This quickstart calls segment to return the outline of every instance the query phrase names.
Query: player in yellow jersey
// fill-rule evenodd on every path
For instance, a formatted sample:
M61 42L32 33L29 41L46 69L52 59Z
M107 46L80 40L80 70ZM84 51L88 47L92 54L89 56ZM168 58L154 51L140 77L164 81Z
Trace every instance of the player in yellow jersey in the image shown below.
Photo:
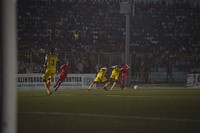
M116 85L118 80L119 80L119 76L121 69L122 68L118 65L113 66L111 68L113 69L110 76L109 82L108 82L104 85L104 89L106 89L106 87L108 87L108 86L112 81L113 83L111 87L111 90L113 90Z
M104 66L102 66L100 70L98 72L95 79L94 80L90 85L88 89L88 91L90 91L93 85L99 82L107 82L108 81L106 77L107 68L105 64ZM105 87L104 89L107 91L107 90Z
M42 76L45 86L45 87L47 91L47 95L51 95L52 93L50 88L51 80L54 76L56 72L57 67L58 57L55 53L55 50L53 49L51 49L50 53L45 56L45 61L44 65L45 69L45 72Z

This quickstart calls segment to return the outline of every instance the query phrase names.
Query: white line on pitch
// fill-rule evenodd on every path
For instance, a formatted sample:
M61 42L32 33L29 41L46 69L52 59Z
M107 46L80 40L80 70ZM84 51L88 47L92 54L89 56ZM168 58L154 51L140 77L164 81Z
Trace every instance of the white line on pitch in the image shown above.
M137 98L196 98L194 99L198 98L196 99L200 98L200 97L184 97L170 96L141 96L137 95L139 96L127 95L106 95L104 96L118 97L124 97Z
M120 95L114 94L100 95L96 95L90 94L85 96L99 96L114 97L120 97L135 98L187 98L200 99L200 97L186 97L172 96L154 96L156 95L149 96L135 95Z
M179 118L169 118L155 117L151 117L135 116L130 116L116 115L112 115L100 114L96 114L80 113L75 113L59 112L19 112L19 114L29 114L34 115L32 114L39 115L75 115L87 117L99 117L114 118L129 119L147 120L162 121L180 122L189 123L200 123L200 121L198 118L197 120L193 119Z
M121 97L136 98L187 98L200 99L200 97L185 97L171 96L155 96L151 95L153 96L149 96L135 95L121 95L113 94L109 95L111 94L103 95L90 94L87 94L83 96L99 96L114 97ZM63 95L58 95L61 96L70 96L68 97L75 96L80 96L78 95L69 94L65 94Z

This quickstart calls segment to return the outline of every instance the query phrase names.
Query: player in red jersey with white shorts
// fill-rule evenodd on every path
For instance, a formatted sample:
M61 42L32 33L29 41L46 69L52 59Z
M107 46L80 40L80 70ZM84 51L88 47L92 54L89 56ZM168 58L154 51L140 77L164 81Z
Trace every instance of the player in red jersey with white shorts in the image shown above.
M64 81L66 78L69 72L70 68L70 67L69 63L65 63L67 64L63 64L60 68L61 71L57 81L55 85L54 86L56 92L63 81L64 83Z

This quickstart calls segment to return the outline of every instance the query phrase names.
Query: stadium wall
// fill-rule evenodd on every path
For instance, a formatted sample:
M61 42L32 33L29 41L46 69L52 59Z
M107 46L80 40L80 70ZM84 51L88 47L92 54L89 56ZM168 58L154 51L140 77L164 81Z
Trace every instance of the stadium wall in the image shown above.
M87 89L91 82L94 80L95 74L69 74L67 78L65 80L61 85L59 89ZM35 73L31 74L17 74L17 89L44 89L44 85L42 77L42 74L38 73ZM50 81L52 81L51 86L52 87L54 86L58 78L58 75L57 75ZM93 88L96 88L95 84Z
M169 76L167 72L150 72L149 75L149 79L152 83L156 83L163 82L167 83L171 82L169 83L175 83L173 84L177 83L181 83L185 84L187 80L187 72L173 72L170 78L170 76Z
M69 74L65 81L61 84L60 89L87 89L88 87L94 79L95 78L95 74ZM44 89L44 85L41 73L32 73L30 74L17 74L17 89L24 89L29 90L40 89ZM179 82L185 84L187 84L187 87L192 88L200 88L200 73L191 73L189 74L178 72L174 73L173 74L173 79L174 77L176 83ZM158 83L166 82L166 78L167 74L162 72L154 72L149 75L149 79L151 84L156 83L160 84ZM53 87L55 84L58 78L58 75L55 75L52 79L51 87ZM92 87L95 89L98 87L95 85ZM134 83L138 81L132 80Z

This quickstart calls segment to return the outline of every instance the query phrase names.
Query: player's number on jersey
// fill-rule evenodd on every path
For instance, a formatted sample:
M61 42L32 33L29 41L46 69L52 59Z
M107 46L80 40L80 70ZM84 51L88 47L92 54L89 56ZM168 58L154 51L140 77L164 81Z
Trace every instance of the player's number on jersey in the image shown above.
M50 66L54 66L55 62L54 59L51 59L50 64L52 65Z

